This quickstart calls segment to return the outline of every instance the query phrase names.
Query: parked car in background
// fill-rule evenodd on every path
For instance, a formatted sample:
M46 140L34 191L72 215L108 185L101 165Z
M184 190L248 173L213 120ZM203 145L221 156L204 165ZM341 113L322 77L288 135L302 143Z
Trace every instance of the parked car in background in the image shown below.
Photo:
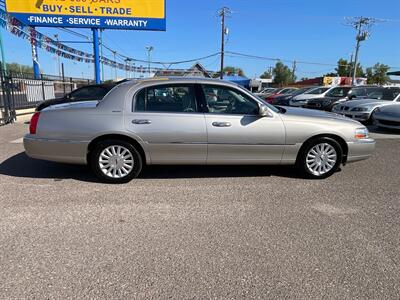
M24 145L27 155L34 158L67 163L89 164L97 176L104 181L112 183L123 183L137 177L145 165L194 165L275 165L296 165L307 177L319 179L329 177L343 164L369 158L374 151L375 141L369 137L368 129L358 122L335 114L295 108L277 108L262 101L247 90L232 83L213 79L166 78L126 82L109 92L102 101L81 102L50 107L34 114L30 124L30 133L24 137Z
M346 116L347 117L363 122L367 122L372 123L371 117L374 111L378 108L389 105L393 104L400 105L400 88L396 87L389 87L385 88L382 88L375 92L370 95L371 99L352 100L341 103L334 106L332 111Z
M391 129L400 130L400 102L398 103L389 105L381 107L376 108L373 113L372 118L374 125L375 125L379 128Z
M290 100L289 104L290 106L301 107L307 104L309 100L323 97L334 87L330 87L320 86L319 87L315 87L304 93L297 95Z
M278 89L276 88L264 88L263 90L257 93L253 93L257 96L264 99L275 92Z
M311 100L303 107L314 109L324 110L327 111L331 111L334 105L343 102L350 100L370 98L373 93L380 92L383 88L378 86L354 86L356 87L348 86L338 86L331 89L325 96L326 97Z
M293 91L291 93L287 94L283 94L279 95L272 99L272 100L270 103L270 104L283 106L289 106L290 100L299 95L301 95L310 90L314 89L314 87L304 87Z
M282 88L265 98L265 99L268 103L272 103L276 97L279 97L281 95L291 95L299 88Z
M88 101L93 100L99 100L103 99L106 94L113 88L120 83L125 81L121 81L119 82L105 84L91 85L84 86L75 90L68 94L60 98L52 99L44 101L37 106L36 111L40 111L47 107L54 105L72 102Z

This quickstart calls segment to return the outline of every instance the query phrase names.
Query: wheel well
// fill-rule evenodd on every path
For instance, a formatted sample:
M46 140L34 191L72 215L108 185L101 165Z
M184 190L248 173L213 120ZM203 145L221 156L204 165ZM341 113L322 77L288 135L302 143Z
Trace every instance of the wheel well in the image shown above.
M87 161L89 161L89 156L95 145L99 142L107 140L119 140L127 142L133 145L137 151L138 151L141 156L143 164L146 164L146 156L144 150L140 144L134 139L128 136L117 134L108 134L106 135L100 136L91 141L88 146L87 157Z
M304 142L299 151L297 157L296 161L298 161L300 155L305 147L313 140L319 138L330 138L338 142L341 147L343 152L342 163L345 164L346 164L347 160L348 150L348 146L345 140L339 136L332 134L321 134L319 135L318 135L311 137Z

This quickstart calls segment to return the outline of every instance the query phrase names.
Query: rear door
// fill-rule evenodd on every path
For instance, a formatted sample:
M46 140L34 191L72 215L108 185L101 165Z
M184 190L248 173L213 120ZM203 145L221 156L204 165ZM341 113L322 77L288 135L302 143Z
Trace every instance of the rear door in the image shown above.
M199 112L199 102L193 84L164 84L145 88L136 93L134 97L132 113L128 114L125 121L128 129L136 134L147 144L147 148L150 154L152 164L205 164L207 152L207 138L204 113Z
M259 103L242 91L236 88L220 85L215 85L203 84L202 88L207 109L205 115L208 137L208 149L207 164L250 164L254 163L271 164L280 163L285 146L285 131L283 121L277 114L267 117L263 117L259 116Z

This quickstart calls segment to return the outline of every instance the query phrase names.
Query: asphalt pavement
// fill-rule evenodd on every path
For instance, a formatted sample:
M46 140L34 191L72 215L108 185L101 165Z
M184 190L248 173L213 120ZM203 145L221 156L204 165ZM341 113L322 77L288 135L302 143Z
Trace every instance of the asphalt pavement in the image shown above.
M117 299L211 298L226 299L252 298L273 299L400 299L400 140L398 134L373 133L377 140L377 152L370 160L348 165L329 179L316 181L301 179L292 167L182 167L169 166L148 168L141 178L124 185L100 184L86 167L59 164L30 159L24 154L21 137L27 130L27 124L15 124L0 127L0 299L79 299L84 298Z

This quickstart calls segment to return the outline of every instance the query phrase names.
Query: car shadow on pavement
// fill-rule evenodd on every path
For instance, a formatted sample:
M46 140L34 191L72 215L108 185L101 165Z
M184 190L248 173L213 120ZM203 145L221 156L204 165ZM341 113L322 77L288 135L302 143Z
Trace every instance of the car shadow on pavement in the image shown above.
M0 164L0 175L4 175L16 177L48 179L60 180L67 179L74 179L82 181L97 182L97 178L92 174L87 166L77 165L73 165L50 162L30 158L23 152L22 152L7 159Z
M301 178L301 176L294 167L288 166L148 166L143 171L139 178L148 179L168 179L191 178L207 178L230 177L261 177L272 176L292 178ZM30 158L23 152L9 158L0 164L0 174L14 177L33 178L51 179L55 180L72 179L89 182L99 182L87 166L64 164L39 160Z

